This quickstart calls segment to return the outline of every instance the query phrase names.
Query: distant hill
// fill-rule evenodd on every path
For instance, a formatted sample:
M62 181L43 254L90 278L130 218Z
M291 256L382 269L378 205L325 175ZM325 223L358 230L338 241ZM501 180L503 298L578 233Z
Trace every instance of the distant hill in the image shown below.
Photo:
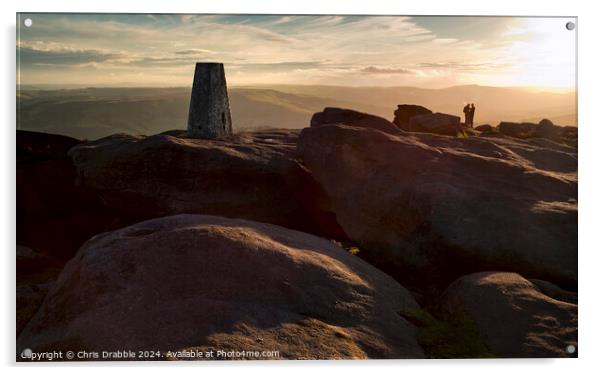
M494 125L503 120L512 121L538 121L544 116L561 125L576 125L574 93L565 94L536 92L523 89L474 86L460 86L436 90L407 87L358 87L281 85L257 87L236 87L229 90L234 127L239 130L258 128L301 128L307 126L312 115L327 106L349 108L379 115L392 120L397 104L405 103L422 105L436 111L460 115L465 101L473 102L477 105L476 124L489 123ZM188 113L190 88L83 88L79 89L43 90L22 90L18 92L18 123L19 129L61 134L83 139L93 139L120 132L139 134L153 134L173 129L185 129Z
M464 103L475 103L477 108L475 123L479 124L488 123L496 125L501 121L524 121L536 119L540 121L543 117L559 119L558 125L577 125L576 116L576 92L561 93L537 91L524 88L480 86L476 85L455 86L442 89L427 89L412 87L353 87L280 85L265 87L284 92L317 96L325 98L336 98L352 102L376 105L384 109L385 113L373 112L379 115L391 119L397 104L418 104L439 112L461 115Z

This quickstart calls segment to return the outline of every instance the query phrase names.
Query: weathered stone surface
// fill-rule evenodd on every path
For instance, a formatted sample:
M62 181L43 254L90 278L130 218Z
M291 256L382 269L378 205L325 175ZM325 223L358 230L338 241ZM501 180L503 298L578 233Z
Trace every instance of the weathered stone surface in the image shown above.
M530 138L534 136L536 130L537 124L531 123L526 123L500 122L497 128L500 133L513 137L518 138Z
M574 126L563 126L561 132L561 137L566 139L570 139L577 140L578 136L578 128Z
M398 106L397 110L394 113L394 119L393 123L401 129L405 131L410 131L410 119L415 116L419 115L432 114L432 111L422 106L416 105L403 104Z
M445 292L440 303L440 308L443 314L448 316L463 315L474 321L491 351L498 357L577 357L577 352L568 354L567 349L570 344L577 348L577 305L558 300L544 293L538 286L515 273L491 272L483 272L465 276L453 282Z
M281 358L419 358L424 355L415 338L416 329L397 313L419 308L410 293L391 278L358 258L322 238L272 225L242 220L200 215L178 215L151 220L91 238L67 265L36 314L17 340L17 353L28 347L35 351L56 350L177 350L187 348L246 351L278 350Z
M399 129L391 122L381 117L348 109L334 108L326 107L323 112L315 113L312 117L310 124L311 127L316 127L331 124L342 124L352 126L370 128L393 134L399 134Z
M491 125L487 124L483 124L475 127L475 130L482 132L492 132L494 129Z
M396 136L369 129L332 125L302 129L298 145L299 152L315 179L322 185L332 201L332 212L347 235L360 244L362 254L371 254L372 261L400 279L414 277L423 279L454 278L466 273L491 269L510 270L574 287L577 281L577 156L576 149L542 139L529 142L506 138L455 138L416 133Z
M411 132L420 132L454 136L458 135L461 131L460 124L460 117L452 115L440 113L431 113L433 114L428 114L413 116L410 120L409 127Z
M188 138L184 132L173 131L151 136L114 135L72 149L70 153L76 166L80 182L101 196L106 205L137 221L179 213L195 213L244 218L322 234L314 223L319 222L327 233L336 236L337 226L334 218L320 216L320 208L310 203L320 201L325 195L319 186L314 183L306 169L295 160L298 130L268 131L238 134L226 140L209 140Z
M544 280L536 279L529 279L529 281L535 285L537 289L547 296L559 301L570 303L576 305L578 302L578 297L577 293L565 290L561 288L554 284Z
M534 136L538 137L547 138L552 140L557 139L561 136L562 127L554 125L550 120L546 119L542 119L538 124L536 128L535 127L535 132Z
M569 126L560 126L554 125L549 119L543 119L538 124L530 123L522 123L502 122L498 125L497 129L501 134L517 138L525 139L538 138L543 138L552 140L561 143L576 147L578 135L577 127Z
M195 72L190 103L188 125L188 132L191 137L211 139L227 136L232 134L232 123L229 105L229 101L223 63L196 63Z
M553 122L551 120L547 119L542 119L538 124L539 126L537 127L542 128L553 128L554 126Z

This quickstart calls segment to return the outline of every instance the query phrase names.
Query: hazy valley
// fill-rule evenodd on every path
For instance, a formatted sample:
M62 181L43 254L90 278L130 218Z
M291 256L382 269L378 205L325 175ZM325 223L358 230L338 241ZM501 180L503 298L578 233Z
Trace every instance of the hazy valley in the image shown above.
M233 121L235 130L266 128L302 128L307 126L312 115L326 107L348 108L381 116L390 120L397 105L406 103L422 105L435 111L459 115L465 102L474 102L477 107L475 125L488 123L496 126L501 121L527 121L536 122L545 117L560 125L576 125L575 93L561 93L537 92L520 88L507 88L476 86L457 86L437 90L408 87L360 87L279 85L281 86L235 87L229 90ZM18 129L31 130L66 135L82 139L95 139L116 133L144 134L149 135L173 129L185 129L191 90L186 87L166 88L87 88L42 90L30 88L20 90L18 94Z

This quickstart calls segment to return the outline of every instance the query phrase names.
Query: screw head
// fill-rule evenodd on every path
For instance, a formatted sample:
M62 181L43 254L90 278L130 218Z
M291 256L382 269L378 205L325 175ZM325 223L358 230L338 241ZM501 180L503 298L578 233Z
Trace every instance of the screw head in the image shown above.
M566 29L570 31L575 29L576 26L575 23L571 22L567 22L566 25Z
M27 27L31 27L33 23L33 22L30 18L26 18L24 21L24 25Z

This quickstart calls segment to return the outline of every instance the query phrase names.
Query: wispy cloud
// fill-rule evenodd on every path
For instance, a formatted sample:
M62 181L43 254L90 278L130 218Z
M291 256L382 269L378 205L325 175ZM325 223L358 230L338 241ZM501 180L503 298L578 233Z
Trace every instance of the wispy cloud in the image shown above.
M207 54L211 55L216 53L215 51L207 50L208 49L192 48L194 49L190 49L175 51L175 54L180 55L200 55Z
M459 83L510 84L566 84L570 82L575 62L566 57L575 46L564 28L557 30L552 40L550 31L555 25L544 19L511 19L507 21L496 19L496 32L487 29L488 22L471 22L470 34L461 30L465 25L462 18L439 18L423 22L411 17L375 16L260 16L226 15L90 15L30 14L35 26L21 29L18 45L21 64L21 78L32 83L58 83L77 80L87 84L106 83L107 76L116 83L139 80L142 84L190 85L195 62L206 60L225 62L230 84L273 83L442 86ZM53 75L45 74L43 66L53 66ZM427 27L439 21L446 27ZM479 35L479 26L487 38Z
M443 62L424 62L417 65L421 68L432 69L444 69L458 71L465 71L480 72L500 70L504 69L510 66L510 64L506 63L487 62L481 63L471 63L452 61L447 61Z
M409 74L413 73L413 71L409 69L401 68L394 68L382 67L371 66L361 69L361 72L365 73L382 74Z
M126 56L122 53L93 49L86 49L54 43L36 43L28 45L21 43L18 48L19 54L20 64L25 65L33 64L40 65L77 65L85 63L95 63L106 62L112 60L124 58Z

